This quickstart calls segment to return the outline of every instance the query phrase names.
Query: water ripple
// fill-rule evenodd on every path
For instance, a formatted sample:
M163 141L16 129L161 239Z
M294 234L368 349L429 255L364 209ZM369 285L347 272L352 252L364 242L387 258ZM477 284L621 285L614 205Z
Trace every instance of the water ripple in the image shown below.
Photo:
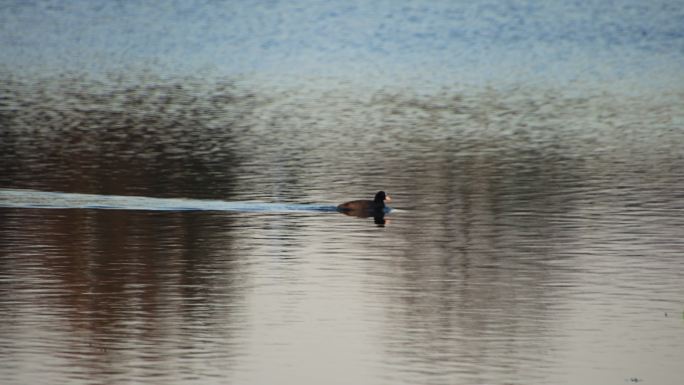
M51 192L15 189L0 189L0 207L17 208L88 209L144 210L159 211L226 211L249 212L337 212L336 206L332 205L310 204L295 204L252 202L234 202L207 200L177 199L130 196L120 196Z

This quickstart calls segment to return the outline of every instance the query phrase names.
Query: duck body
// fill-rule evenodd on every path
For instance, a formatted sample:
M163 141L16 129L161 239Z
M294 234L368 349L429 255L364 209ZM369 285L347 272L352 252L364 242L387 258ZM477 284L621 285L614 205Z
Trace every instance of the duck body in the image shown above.
M387 208L385 202L391 201L391 198L383 191L379 191L375 196L373 200L357 200L346 202L337 206L337 210L349 215L360 216L364 217L382 215L385 213Z

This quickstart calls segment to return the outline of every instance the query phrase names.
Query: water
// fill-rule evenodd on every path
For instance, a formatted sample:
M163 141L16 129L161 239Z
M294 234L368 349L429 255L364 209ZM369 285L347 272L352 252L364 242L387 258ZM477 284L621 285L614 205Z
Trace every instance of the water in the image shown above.
M683 198L684 133L678 125L684 115L680 95L646 98L604 94L577 98L558 92L494 91L439 92L425 96L381 88L370 94L355 86L326 91L256 91L228 82L156 81L152 86L53 79L38 92L31 83L7 83L1 146L0 234L2 383L205 383L623 383L632 379L668 384L680 382L684 320ZM395 198L384 225L334 212L334 205L350 199L369 198L383 188Z
M366 3L293 1L227 2L143 4L74 0L59 2L4 2L0 7L0 228L0 384L10 384L588 384L680 384L684 375L684 143L683 8L677 1L563 2L532 4L516 1L450 2L399 1ZM334 210L337 204L354 199L370 199L380 189L392 195L392 209L382 219L348 216Z
M52 73L136 73L141 72L259 77L261 81L277 79L277 84L295 76L294 87L304 84L300 77L313 75L351 78L361 83L406 83L416 86L462 83L493 86L523 84L606 85L631 90L644 88L680 90L684 87L681 64L684 60L684 2L680 0L572 0L549 0L542 3L519 0L442 1L398 0L359 1L261 0L248 4L240 1L201 1L190 6L182 0L169 0L163 4L151 3L69 0L59 2L6 0L0 6L0 45L3 49L0 68L36 76Z
M227 211L250 212L267 212L271 213L284 212L338 212L335 205L295 204L285 204L258 202L233 202L206 200L199 200L139 197L47 192L22 189L5 189L0 191L0 205L6 207L32 208L93 209L134 210L169 211Z

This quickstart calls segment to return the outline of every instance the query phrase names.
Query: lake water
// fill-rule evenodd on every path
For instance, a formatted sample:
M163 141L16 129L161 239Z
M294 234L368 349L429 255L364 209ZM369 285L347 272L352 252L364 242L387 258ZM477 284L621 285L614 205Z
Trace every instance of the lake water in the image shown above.
M678 1L555 1L533 4L513 0L470 2L380 1L369 3L293 1L162 3L73 1L7 1L0 5L0 256L0 384L541 384L681 384L684 377L684 26L684 9ZM336 212L335 205L353 199L371 199L379 189L392 195L391 211L382 218L360 218Z
M681 381L684 339L684 142L682 96L643 98L602 94L580 98L557 92L469 90L418 95L389 89L367 90L358 87L265 93L228 82L154 81L151 86L54 79L39 90L24 82L7 83L1 144L2 186L0 193L0 341L3 384L96 383L248 383L252 384L399 383L618 384L636 380L673 385ZM384 224L335 212L333 206L346 200L370 197L382 188L394 198Z

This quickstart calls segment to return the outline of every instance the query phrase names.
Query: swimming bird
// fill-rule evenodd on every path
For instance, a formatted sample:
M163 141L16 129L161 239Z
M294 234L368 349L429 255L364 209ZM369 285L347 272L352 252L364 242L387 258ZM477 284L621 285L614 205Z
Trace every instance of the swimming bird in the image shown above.
M337 209L345 214L366 217L371 216L375 216L378 214L384 214L385 210L385 202L390 202L392 198L383 191L379 191L375 196L373 200L357 200L351 201L338 205Z

